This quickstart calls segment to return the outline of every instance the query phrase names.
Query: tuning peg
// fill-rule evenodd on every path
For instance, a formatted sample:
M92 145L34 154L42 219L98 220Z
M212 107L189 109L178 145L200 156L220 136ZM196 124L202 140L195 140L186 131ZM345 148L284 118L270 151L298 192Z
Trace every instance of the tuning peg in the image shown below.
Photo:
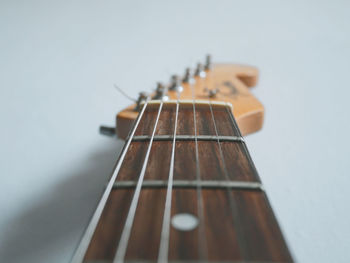
M180 85L180 81L178 76L176 75L172 75L170 82L169 90L176 90L176 87Z
M212 66L211 57L212 56L208 54L206 57L205 67L204 65L205 70L210 70Z
M158 82L157 85L155 97L162 97L162 96L164 92L165 87L164 86L162 83Z
M182 81L185 83L188 83L190 81L191 77L191 73L190 68L186 68L185 73L185 74Z
M153 99L159 99L168 100L168 96L164 93L166 93L166 88L162 83L158 82L157 84L156 93L152 98Z
M205 73L203 65L200 63L198 63L195 71L195 76L197 76L203 78L206 76L206 73Z
M177 75L173 75L171 78L171 82L169 88L169 90L175 91L182 92L183 88L181 85L181 80L179 76Z
M136 102L136 107L134 109L135 111L139 111L141 108L141 104L147 100L148 96L149 95L145 92L141 92L140 91L139 96Z

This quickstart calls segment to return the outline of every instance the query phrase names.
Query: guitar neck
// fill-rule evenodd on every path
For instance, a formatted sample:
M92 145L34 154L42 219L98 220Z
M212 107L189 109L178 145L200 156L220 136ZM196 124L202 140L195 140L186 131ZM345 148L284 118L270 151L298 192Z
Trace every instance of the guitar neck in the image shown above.
M293 262L246 146L234 119L229 104L209 101L152 101L145 104L130 134L111 180L75 256L74 262L188 262L192 261L239 262Z

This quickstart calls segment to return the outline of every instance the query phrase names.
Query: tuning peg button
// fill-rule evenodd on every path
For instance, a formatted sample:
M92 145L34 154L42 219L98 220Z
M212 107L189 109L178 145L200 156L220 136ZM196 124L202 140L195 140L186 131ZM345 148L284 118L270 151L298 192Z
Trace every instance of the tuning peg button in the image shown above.
M99 130L100 134L108 136L115 136L116 134L116 128L114 127L100 126Z

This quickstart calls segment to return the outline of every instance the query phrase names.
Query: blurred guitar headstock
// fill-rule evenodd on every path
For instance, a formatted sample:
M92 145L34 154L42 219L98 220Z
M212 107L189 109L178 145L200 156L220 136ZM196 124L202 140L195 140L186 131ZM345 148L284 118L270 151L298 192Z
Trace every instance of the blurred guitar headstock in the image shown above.
M152 99L156 99L203 100L207 100L228 102L233 105L233 114L241 131L242 135L246 135L255 132L262 128L264 115L264 106L250 93L249 88L256 85L258 76L258 71L255 67L231 64L212 64L208 55L204 64L199 63L195 70L186 69L185 74L181 77L173 75L169 84L165 85L159 83L154 93L148 95L141 93L136 103L119 112L116 117L116 127L115 131L118 137L124 139L126 138L140 110L140 106L150 95Z

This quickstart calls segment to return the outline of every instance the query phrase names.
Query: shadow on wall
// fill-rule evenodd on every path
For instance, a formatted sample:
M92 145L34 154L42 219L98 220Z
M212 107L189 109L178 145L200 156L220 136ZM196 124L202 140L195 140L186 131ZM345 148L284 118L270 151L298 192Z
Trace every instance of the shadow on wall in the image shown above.
M4 242L0 246L0 261L9 263L12 262L69 262L70 258L76 247L96 207L115 164L124 143L122 141L110 139L104 146L103 150L94 151L88 158L84 164L81 164L81 169L74 170L68 175L63 177L68 179L58 184L47 192L42 200L25 210L14 219L7 223L8 229L7 234L1 238Z

